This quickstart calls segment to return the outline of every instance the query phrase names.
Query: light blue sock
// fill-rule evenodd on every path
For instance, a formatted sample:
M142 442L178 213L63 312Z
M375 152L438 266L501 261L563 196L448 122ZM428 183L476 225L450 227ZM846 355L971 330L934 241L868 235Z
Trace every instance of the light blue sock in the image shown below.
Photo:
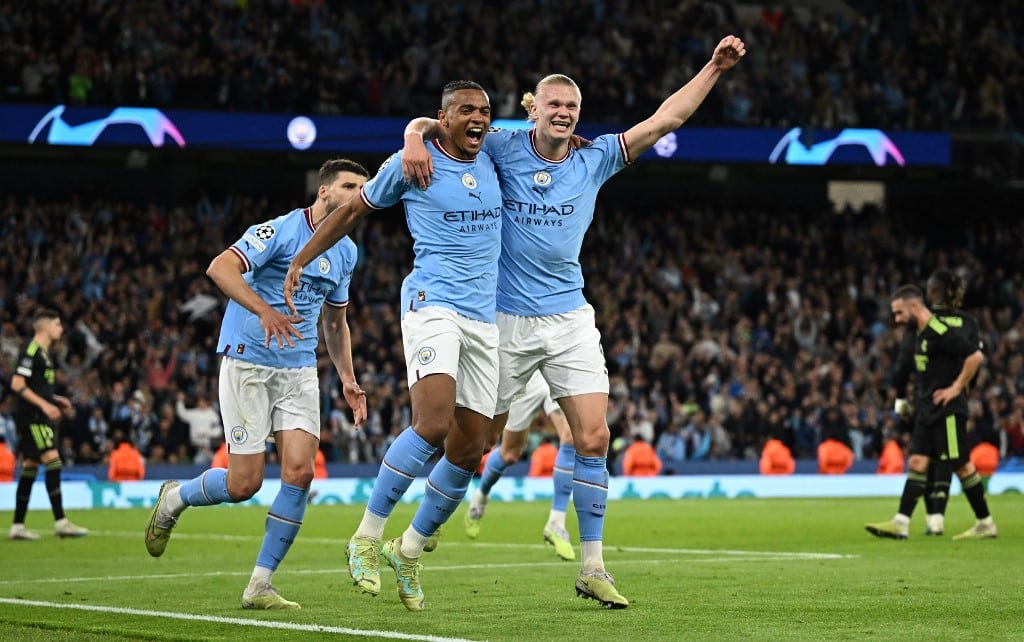
M581 541L601 541L603 537L603 525L608 493L608 473L606 465L606 457L585 457L576 453L572 493L575 498L574 503L578 518Z
M308 489L281 482L280 489L268 512L265 529L265 536L255 565L275 571L289 550L301 526L307 503Z
M489 495L492 487L501 477L508 466L500 452L500 448L496 447L488 457L482 474L479 489L482 494Z
M432 535L438 527L448 520L466 494L473 472L455 466L443 456L428 476L425 494L413 519L412 526L417 532L425 537Z
M385 454L373 487L367 508L372 513L380 517L388 517L399 500L428 460L437 449L429 444L409 426L393 442Z
M187 506L206 506L224 503L235 503L229 495L227 485L227 469L221 468L214 468L206 471L197 477L183 483L179 490L182 501Z
M571 495L576 452L573 444L562 444L559 448L554 467L553 478L553 489L552 508L558 511L565 512Z

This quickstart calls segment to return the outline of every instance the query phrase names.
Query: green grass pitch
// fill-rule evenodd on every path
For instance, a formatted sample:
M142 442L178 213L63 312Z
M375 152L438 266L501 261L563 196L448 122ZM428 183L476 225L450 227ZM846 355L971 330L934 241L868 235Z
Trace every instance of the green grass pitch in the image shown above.
M974 522L963 496L951 498L944 537L923 537L923 507L919 506L908 541L879 540L864 532L863 522L885 520L895 512L896 498L804 500L761 499L620 501L609 504L604 558L631 607L615 612L574 596L577 562L560 562L540 538L549 507L541 503L491 503L479 539L470 542L461 531L464 504L445 528L439 549L422 557L426 611L408 613L397 599L393 573L384 565L382 594L374 599L356 592L345 571L344 545L361 516L363 506L314 506L307 512L303 530L274 580L284 596L303 604L299 612L253 612L240 609L240 600L262 538L265 509L248 506L190 509L183 517L162 559L149 558L143 544L145 509L74 511L71 519L93 530L87 538L61 541L53 537L49 513L32 511L27 524L45 536L38 542L0 541L0 640L311 640L315 639L498 640L1017 640L1024 639L1021 588L1024 577L1024 498L1017 494L989 498L1000 533L998 540L955 542L950 537ZM387 537L399 534L410 521L415 506L399 505L389 523ZM570 508L568 527L575 534L576 516Z

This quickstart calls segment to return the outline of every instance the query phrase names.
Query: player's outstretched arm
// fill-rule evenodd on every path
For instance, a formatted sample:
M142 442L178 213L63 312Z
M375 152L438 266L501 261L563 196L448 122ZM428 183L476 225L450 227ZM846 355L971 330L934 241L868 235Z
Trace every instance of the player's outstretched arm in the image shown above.
M299 286L303 268L349 233L371 209L360 197L354 197L328 214L316 229L313 235L292 259L283 285L285 302L294 315L298 315L291 295Z
M625 134L625 141L631 158L636 158L649 149L664 135L682 126L701 104L717 81L722 72L732 68L746 52L743 40L730 34L721 40L707 64L685 85L664 101L652 116L629 129Z
M224 294L257 316L265 332L265 346L269 347L272 336L276 341L280 349L287 343L289 347L294 347L293 337L300 339L305 338L293 324L303 320L293 311L293 315L289 317L275 310L246 283L243 275L245 267L239 257L230 250L225 250L213 260L205 272Z
M347 308L325 305L322 312L322 323L324 331L324 340L331 359L342 381L344 396L353 413L353 420L356 427L360 427L365 420L367 415L365 393L357 383L352 358L350 329L347 322Z
M421 189L426 189L429 185L433 170L432 163L432 157L425 146L424 141L436 138L438 134L439 121L432 118L421 117L411 120L405 129L404 144L401 155L403 175L406 182L417 184Z

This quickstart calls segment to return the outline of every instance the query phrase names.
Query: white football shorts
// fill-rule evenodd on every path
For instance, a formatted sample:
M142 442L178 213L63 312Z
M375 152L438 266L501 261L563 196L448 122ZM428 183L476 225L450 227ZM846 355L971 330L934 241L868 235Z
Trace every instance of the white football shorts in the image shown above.
M550 389L552 399L591 393L609 393L608 373L593 307L588 304L569 313L534 317L497 313L497 323L500 339L500 369L496 415L508 411L516 394L524 389L536 370L540 370Z
M265 452L266 442L273 432L296 429L305 431L320 439L319 387L316 367L290 368L273 368L254 364L230 357L224 357L221 364L219 380L219 396L226 443L231 454L257 454Z
M512 400L506 424L505 429L511 432L522 432L530 427L537 412L542 409L547 416L560 408L558 403L551 398L550 390L539 369L534 374L523 391Z
M448 308L437 306L428 306L405 313L402 322L403 341L407 363L407 376L410 389L420 380L431 374L447 374L456 380L456 405L493 418L498 384L498 327L494 324L468 318Z

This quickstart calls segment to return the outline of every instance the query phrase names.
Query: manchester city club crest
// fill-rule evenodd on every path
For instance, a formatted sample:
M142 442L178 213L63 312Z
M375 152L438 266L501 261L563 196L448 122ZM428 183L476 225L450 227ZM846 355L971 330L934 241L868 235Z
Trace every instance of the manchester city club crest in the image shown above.
M247 431L241 426L236 426L231 429L230 434L230 438L233 443L237 444L241 444L245 443L248 437Z
M419 351L417 357L418 360L421 365L425 365L428 364L434 360L436 356L436 351L431 347L422 347Z
M326 274L330 271L331 267L330 261L327 258L321 257L318 262L318 269L321 274Z
M534 174L533 179L536 185L544 187L550 184L552 179L550 174L546 171L539 171Z
M467 172L462 175L461 180L463 185L469 189L475 189L477 186L477 182L475 178L471 174Z

